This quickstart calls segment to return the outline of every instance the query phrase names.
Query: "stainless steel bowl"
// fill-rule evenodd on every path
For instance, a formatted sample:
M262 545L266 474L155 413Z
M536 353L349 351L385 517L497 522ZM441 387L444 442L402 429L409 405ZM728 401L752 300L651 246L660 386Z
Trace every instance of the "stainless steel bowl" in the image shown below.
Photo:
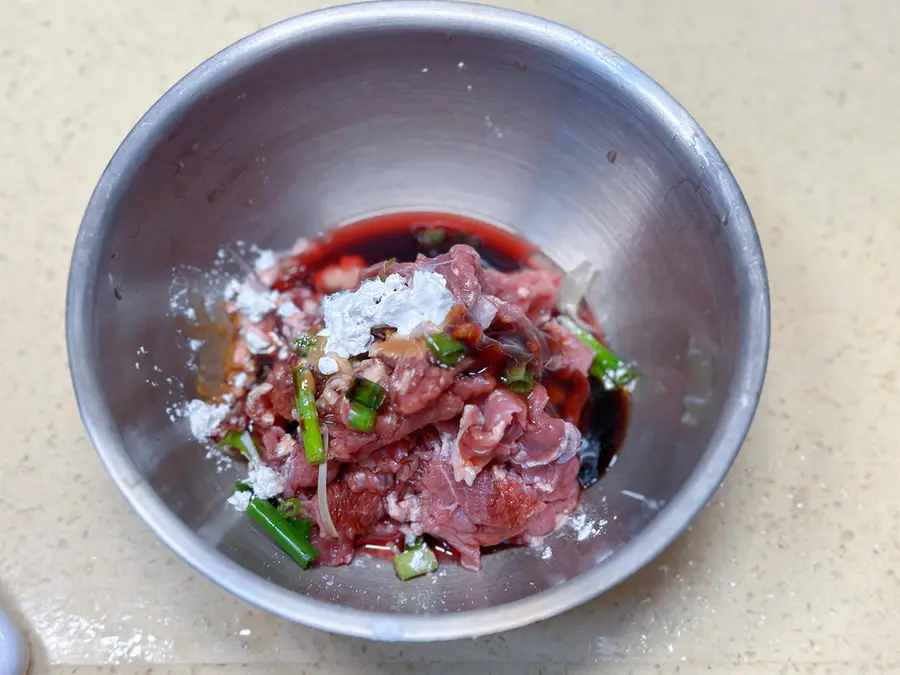
M139 515L173 550L207 577L246 600L291 620L339 633L389 640L436 640L493 633L552 616L607 590L651 560L678 535L717 489L743 441L761 392L769 339L769 301L763 257L748 206L721 156L693 119L649 77L605 47L568 28L526 15L484 6L445 3L388 1L326 10L281 22L233 45L198 67L161 98L122 143L93 193L75 246L68 287L67 336L72 375L84 424L111 475ZM288 247L297 237L376 213L419 209L460 213L514 228L568 268L588 259L600 270L588 296L616 350L641 365L630 430L618 461L606 477L584 495L584 513L539 549L509 550L487 557L482 574L455 569L407 584L396 581L387 563L361 557L349 568L300 571L261 532L224 504L236 471L219 472L189 436L186 421L171 422L165 408L176 399L165 379L182 382L191 397L196 375L187 368L183 321L168 311L173 275L211 268L218 248L239 239L268 248Z

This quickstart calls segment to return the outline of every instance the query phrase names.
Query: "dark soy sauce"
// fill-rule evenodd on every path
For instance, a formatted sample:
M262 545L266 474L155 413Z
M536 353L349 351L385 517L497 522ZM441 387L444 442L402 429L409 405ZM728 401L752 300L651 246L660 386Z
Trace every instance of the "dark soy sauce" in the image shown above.
M371 217L330 231L312 242L310 248L302 254L310 268L319 268L339 261L342 256L357 255L370 264L394 258L401 262L414 261L419 253L431 257L447 252L455 244L469 244L478 250L486 266L502 271L509 271L529 266L530 259L538 253L537 247L509 231L466 217L448 214L423 212L411 212Z
M369 265L393 258L401 262L412 261L420 254L432 257L446 252L455 244L468 244L477 249L486 266L502 271L508 271L548 264L536 246L509 231L469 218L452 214L425 212L407 212L371 217L336 229L311 242L310 247L299 256L309 275L330 264L338 263L343 256L359 256ZM564 372L546 375L544 382L559 413L572 420L579 419L583 438L579 453L582 460L579 481L585 489L599 480L617 453L624 439L628 421L629 395L621 390L607 391L592 378L586 386L583 376L567 377ZM579 416L577 411L569 410L565 402L578 403L587 401ZM451 556L453 551L445 552L439 545L442 555Z

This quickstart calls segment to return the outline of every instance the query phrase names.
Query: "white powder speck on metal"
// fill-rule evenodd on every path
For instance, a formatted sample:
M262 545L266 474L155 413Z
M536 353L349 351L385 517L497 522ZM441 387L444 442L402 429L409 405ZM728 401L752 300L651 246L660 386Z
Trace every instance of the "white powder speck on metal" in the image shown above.
M201 339L189 339L188 344L191 351L198 351L205 343L205 341Z
M239 635L244 637L252 635L251 634L251 630L249 629L242 629L239 631Z
M208 439L213 430L224 420L229 411L229 406L225 404L211 404L198 399L188 402L183 413L188 417L192 435L199 440L204 440Z
M139 355L146 355L149 353L143 345L137 349L136 353Z
M443 323L455 301L447 286L443 276L431 271L417 270L409 283L398 274L392 274L383 280L377 278L364 281L356 291L336 293L325 297L321 302L326 326L318 335L328 337L325 350L346 358L365 352L373 342L372 329L381 326L389 326L397 329L397 334L402 337L408 336L421 327L429 324L436 328Z
M603 519L595 520L591 519L584 511L579 511L571 516L566 523L567 527L575 534L577 541L583 541L591 537L602 533L604 526L609 522Z
M207 446L206 459L215 463L215 468L217 473L221 473L232 468L234 464L234 462L232 458L224 453L216 446L211 444Z
M463 70L465 67L465 63L462 61L461 61L457 63L457 68L461 70Z
M135 369L138 370L140 369L140 365L139 362L136 361L134 364Z
M540 550L540 555L541 559L546 561L552 559L553 553L552 549L549 545Z
M259 249L253 248L254 252L257 253L257 257L254 263L254 268L256 272L262 272L272 267L277 263L279 256L274 251L265 249Z
M422 74L423 73L428 73L429 71L430 70L426 67L425 67L421 69Z
M653 510L658 510L665 505L665 501L649 498L642 494L629 490L621 490L620 493L624 496L634 499L643 503L649 508Z

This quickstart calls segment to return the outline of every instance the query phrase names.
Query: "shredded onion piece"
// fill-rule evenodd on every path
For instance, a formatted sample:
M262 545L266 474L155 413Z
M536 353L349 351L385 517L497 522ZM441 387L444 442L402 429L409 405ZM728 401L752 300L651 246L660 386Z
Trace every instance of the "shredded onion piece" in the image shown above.
M484 330L490 326L498 311L498 307L486 295L480 295L475 301L470 311L472 317Z
M590 261L584 260L573 269L564 275L561 282L557 298L557 308L562 313L577 315L579 307L587 291L595 271Z
M247 452L251 461L259 463L260 459L256 446L249 432L245 430L241 435L240 440Z
M319 465L317 492L317 501L320 515L326 534L333 538L338 538L338 532L331 517L328 505L327 496L327 477L328 463L327 459L328 441L328 433L327 426L322 424L323 438L323 443L326 455L326 460Z

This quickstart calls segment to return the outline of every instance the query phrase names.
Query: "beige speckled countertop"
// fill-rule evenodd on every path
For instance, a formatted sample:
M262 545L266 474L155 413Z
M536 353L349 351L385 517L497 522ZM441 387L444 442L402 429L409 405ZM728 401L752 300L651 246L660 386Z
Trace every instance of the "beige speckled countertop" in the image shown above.
M119 674L468 672L685 673L801 673L900 672L900 452L896 443L900 411L900 272L895 262L900 246L900 50L900 3L893 0L678 0L509 0L506 4L565 22L607 43L657 78L697 117L730 162L756 216L769 266L773 305L772 355L763 400L748 441L723 487L692 527L659 560L607 595L552 621L476 642L409 646L371 643L319 633L266 616L199 577L160 543L131 512L100 465L78 420L65 361L63 326L64 289L71 245L93 184L129 127L166 87L208 55L252 30L319 4L310 0L137 3L130 0L1 0L0 17L0 369L6 392L0 411L5 440L0 457L0 603L26 628L35 655L31 673Z

